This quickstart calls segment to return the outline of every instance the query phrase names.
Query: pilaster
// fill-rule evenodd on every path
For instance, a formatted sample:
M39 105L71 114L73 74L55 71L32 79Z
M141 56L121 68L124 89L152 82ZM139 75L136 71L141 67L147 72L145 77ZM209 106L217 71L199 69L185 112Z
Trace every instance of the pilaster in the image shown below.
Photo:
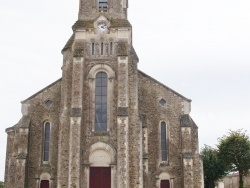
M182 148L183 166L183 174L184 178L183 187L186 188L194 188L194 172L193 174L194 165L192 145L192 129L191 125L192 125L190 116L187 114L183 115L182 115L180 120L181 122L181 130Z
M147 181L148 169L148 129L146 115L142 114L144 115L140 115L142 124L142 149L143 157L142 155L143 163L143 176L146 176L142 178L145 178L143 179ZM145 184L147 184L147 182L142 182Z
M60 188L64 187L68 187L68 183L69 161L69 145L70 117L69 119L70 113L71 92L72 84L72 56L70 51L68 50L63 53L64 58L63 62L62 73L61 96L61 104L60 117L59 115L60 120L59 131L58 152L57 178L57 187Z
M69 154L69 187L80 188L81 172L80 174L81 159L80 161L81 133L82 111L82 104L83 82L83 68L84 58L82 57L74 57L73 60L73 65L72 86L72 96L71 105L70 124Z
M130 158L129 162L130 176L130 183L129 187L138 188L142 187L143 185L143 177L142 154L142 129L139 118L138 107L138 78L137 61L133 61L131 56L130 55L129 66L129 122L130 120L129 129L129 148ZM131 45L130 48L131 50Z
M118 163L117 165L118 171L117 169L118 175L117 188L129 188L129 144L128 140L129 135L128 128L129 125L128 110L129 105L128 100L129 102L128 93L128 57L126 56L119 56L118 59L118 91L117 118L118 142L117 159Z
M4 178L5 187L12 187L13 180L12 179L14 176L15 178L15 172L14 170L15 166L13 158L14 146L14 139L15 133L13 128L9 128L5 130L8 135L7 138L7 148L6 155L5 172L5 180Z

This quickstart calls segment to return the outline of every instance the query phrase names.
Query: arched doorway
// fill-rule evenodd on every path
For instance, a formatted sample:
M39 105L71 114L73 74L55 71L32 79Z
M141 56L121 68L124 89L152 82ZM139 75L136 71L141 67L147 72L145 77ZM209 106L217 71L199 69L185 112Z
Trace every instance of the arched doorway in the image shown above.
M89 188L113 188L114 186L114 178L115 170L114 166L112 169L111 164L114 164L114 160L115 154L114 150L107 144L102 142L98 142L98 143L93 144L90 149L89 161L90 165L89 170Z
M155 187L160 188L171 188L175 187L173 185L173 178L172 178L169 176L171 175L166 172L162 172L159 176L158 180L157 181L157 186Z
M50 188L50 184L51 182L50 181L51 177L49 173L42 173L40 176L40 183L39 188Z

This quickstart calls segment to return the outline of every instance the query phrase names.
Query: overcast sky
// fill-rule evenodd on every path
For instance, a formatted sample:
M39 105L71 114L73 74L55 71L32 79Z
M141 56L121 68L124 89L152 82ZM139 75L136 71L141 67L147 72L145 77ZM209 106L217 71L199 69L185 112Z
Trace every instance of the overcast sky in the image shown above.
M139 69L192 100L192 109L191 116L199 127L200 148L205 144L213 146L217 145L217 138L227 133L229 129L236 130L242 128L250 133L250 24L250 0L156 0L152 1L138 0L130 0L128 13L129 19L133 26L133 45L140 59ZM16 124L21 117L21 107L20 102L51 83L61 77L62 56L60 52L72 33L71 27L77 19L78 7L78 0L15 0L11 1L0 1L0 21L1 25L0 36L0 84L1 90L0 95L1 105L0 112L1 116L0 131L1 142L0 165L0 181L4 179L5 156L7 135L5 129Z

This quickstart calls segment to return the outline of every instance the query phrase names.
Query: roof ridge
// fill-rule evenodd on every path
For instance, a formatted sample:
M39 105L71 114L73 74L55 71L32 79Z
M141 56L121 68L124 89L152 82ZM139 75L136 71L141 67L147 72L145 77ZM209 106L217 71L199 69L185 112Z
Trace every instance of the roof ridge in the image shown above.
M161 85L167 89L171 91L177 95L190 102L193 100L187 98L174 90L160 82L147 74L138 69L138 72L147 77L151 79Z
M60 81L61 81L62 78L61 78L57 80L45 87L37 92L26 99L20 102L22 103L22 104L26 102L32 98L33 98L37 95L39 94L53 85Z

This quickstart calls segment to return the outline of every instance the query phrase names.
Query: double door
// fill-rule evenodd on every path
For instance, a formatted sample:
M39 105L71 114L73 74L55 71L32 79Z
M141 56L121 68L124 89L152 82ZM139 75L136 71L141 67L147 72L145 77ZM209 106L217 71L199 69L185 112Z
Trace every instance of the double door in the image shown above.
M111 167L90 167L90 188L111 188Z
M40 187L41 188L49 188L49 180L41 180Z
M161 180L160 188L170 188L170 184L169 180Z

